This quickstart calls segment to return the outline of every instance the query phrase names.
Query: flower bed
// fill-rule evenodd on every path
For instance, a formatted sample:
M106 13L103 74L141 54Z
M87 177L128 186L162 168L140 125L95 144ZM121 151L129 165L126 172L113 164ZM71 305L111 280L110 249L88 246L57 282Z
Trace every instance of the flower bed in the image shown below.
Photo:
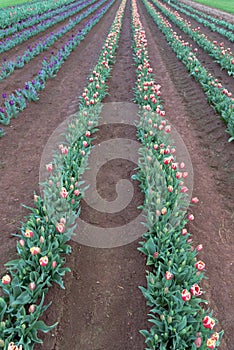
M2 95L4 102L4 108L0 108L0 123L7 125L9 124L12 117L17 117L19 113L25 109L27 105L27 102L36 101L39 99L39 92L45 88L47 80L55 77L63 64L72 52L80 43L88 33L101 19L114 2L114 0L109 0L91 19L86 22L82 30L79 30L77 34L72 36L62 48L58 51L56 55L51 55L50 61L44 58L41 65L41 69L32 81L25 82L24 87L13 92L9 97L4 92ZM103 0L97 4L91 5L89 9L81 17L86 17L93 12L99 7L101 3L105 3L107 0Z
M65 260L64 255L71 253L71 248L68 242L73 232L75 219L79 214L79 203L83 194L81 177L87 165L88 155L91 149L91 135L95 130L101 108L101 101L107 92L106 81L109 77L114 60L120 34L126 1L123 0L120 6L100 54L97 64L89 77L89 81L81 99L80 109L68 126L65 143L59 147L59 152L47 167L49 175L44 184L44 199L34 195L35 208L31 208L31 214L26 223L22 225L21 232L18 236L17 248L19 259L6 263L8 271L2 278L0 284L6 297L0 299L0 346L5 350L28 350L33 349L35 343L43 342L37 337L38 331L47 332L56 325L47 327L39 318L49 305L44 306L44 295L53 282L57 283L63 288L62 276L70 269L64 267Z
M53 17L42 22L37 25L32 27L33 28L26 29L16 34L11 37L5 39L0 42L0 53L6 52L16 46L22 43L32 37L39 34L41 32L42 32L58 23L66 19L80 11L83 7L85 5L79 4L76 7L57 15L57 16Z
M72 29L91 13L89 8L87 11L82 14L77 16L65 26L61 28L55 33L53 32L44 39L41 39L32 46L29 46L26 51L22 55L17 57L15 61L4 61L1 68L0 79L0 83L4 79L10 76L16 70L14 69L19 69L23 68L25 64L29 63L31 60L42 52L47 50L51 46L59 39L63 37L66 33ZM97 4L92 7L93 12L95 10L105 2L103 1L96 2L96 0L91 0L80 6L77 10L78 13L85 8L95 3Z
M221 19L213 17L193 8L192 6L187 5L180 2L178 7L178 2L176 3L175 4L173 0L170 4L172 7L181 12L196 20L198 22L212 30L213 32L217 32L222 35L229 39L232 42L234 42L234 33L233 35L234 26L233 24ZM186 11L187 8L190 11ZM219 26L223 27L225 28L219 28L221 27ZM230 30L223 29L226 28ZM200 18L203 17L205 18Z
M193 249L191 236L186 225L190 220L194 220L194 215L185 211L188 188L184 187L184 180L189 174L184 170L185 164L177 162L175 155L176 151L170 135L171 127L166 120L160 96L160 85L155 83L155 79L148 55L147 41L144 29L141 23L137 8L136 1L132 0L132 24L134 57L137 69L137 81L135 91L135 100L140 109L140 121L138 125L138 138L142 144L139 152L140 156L138 165L139 169L136 179L140 181L142 190L145 195L143 210L145 214L147 231L143 236L143 241L139 250L146 255L147 260L146 264L151 267L147 272L147 288L140 287L150 309L149 321L152 325L151 329L141 331L147 345L147 349L167 349L176 350L218 348L223 332L218 333L213 331L216 321L212 315L212 311L204 310L204 306L208 302L200 297L204 292L199 284L204 276L205 263L197 259L198 251L202 250L202 244ZM198 198L192 198L192 203L198 203Z
M168 6L160 3L160 1L152 0L153 4L177 26L185 33L189 35L194 41L218 63L221 67L227 71L228 75L234 76L234 59L233 54L230 49L224 47L224 43L212 42L204 34L200 32L200 27L194 29L190 28L191 24L180 16L176 10L174 13L169 10ZM234 33L233 36L234 39Z
M56 2L53 0L45 0L38 2L38 1L31 4L23 4L19 6L15 6L13 7L0 9L0 28L6 28L12 25L17 22L21 21L32 16L38 15L48 11L51 10L58 8L66 4L68 4L74 1L75 0L56 0Z
M232 137L228 138L230 142L234 140L234 100L232 97L232 93L227 90L221 83L206 70L197 58L195 52L189 47L187 42L182 40L176 32L172 30L170 25L161 14L157 12L152 4L147 0L142 0L147 10L161 31L162 31L171 47L178 57L184 64L192 76L201 84L202 88L206 94L208 102L221 117L227 125L227 129L226 132Z
M28 28L40 22L57 15L66 10L66 11L78 5L79 4L81 4L82 0L78 0L78 1L63 5L58 8L53 10L49 10L44 13L40 15L31 16L31 17L25 20L18 22L13 23L12 26L8 27L4 29L0 29L0 39L4 38L13 34L25 28Z

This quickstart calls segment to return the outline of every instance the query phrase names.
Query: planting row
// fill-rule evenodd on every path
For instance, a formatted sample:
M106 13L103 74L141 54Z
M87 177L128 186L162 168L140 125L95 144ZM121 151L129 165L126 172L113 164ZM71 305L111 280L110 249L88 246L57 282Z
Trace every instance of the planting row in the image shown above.
M77 5L73 8L65 12L63 12L56 16L42 22L37 25L32 27L33 28L26 29L9 38L5 39L4 41L0 42L0 53L1 53L5 52L22 43L32 37L42 32L60 22L76 14L82 10L86 5L84 2L83 4L79 4Z
M213 332L216 321L212 316L212 312L204 311L204 305L208 302L201 298L204 292L199 285L204 275L205 263L197 258L198 251L202 250L202 244L193 249L191 235L185 226L190 220L194 220L194 216L186 212L188 188L183 184L189 174L185 171L185 166L183 162L179 164L176 158L176 149L172 143L172 139L170 135L171 127L166 120L160 96L160 85L156 84L148 53L147 40L137 9L136 0L132 0L132 22L134 57L137 69L137 80L135 92L135 99L140 109L140 121L138 125L138 138L143 146L139 149L140 156L138 164L139 168L138 175L133 177L138 180L145 196L143 208L147 221L146 225L147 231L143 236L144 240L139 250L147 256L147 265L151 267L147 274L147 287L141 289L150 308L149 321L152 325L149 331L145 330L141 331L147 345L147 349L176 350L214 349L218 347L223 333ZM191 203L197 203L198 199L194 197Z
M178 14L178 12L171 12L168 6L164 5L156 0L152 0L153 4L167 17L177 26L185 33L189 35L194 41L218 63L221 67L227 71L230 76L234 76L234 59L233 54L230 50L230 48L225 48L223 43L211 42L204 34L200 32L200 27L196 28L191 28L191 23L187 21ZM234 34L233 37L234 39Z
M26 107L28 102L35 101L39 100L39 92L45 88L47 80L55 77L58 72L63 64L67 59L72 52L80 43L85 37L95 24L98 23L103 16L114 2L114 0L109 0L93 17L84 24L83 29L78 30L77 34L72 36L62 48L58 51L56 55L51 55L51 58L49 59L44 58L41 64L41 68L37 74L32 81L25 82L24 87L20 89L16 90L9 96L4 92L2 96L4 100L4 107L0 109L0 122L5 125L9 124L12 117L18 117L19 112L23 111ZM98 5L91 5L88 11L86 11L86 16L87 16L96 10L96 6L100 6L101 3L106 2L106 0L102 0Z
M212 16L206 15L202 12L194 9L193 7L180 3L178 7L178 2L171 1L173 2L169 4L172 6L172 7L181 12L194 19L199 23L210 29L214 32L216 32L227 38L232 42L234 42L234 35L233 31L234 29L234 25L224 20L213 18ZM220 28L220 25L221 26L226 28L230 30L225 30L224 28ZM200 16L207 18L207 19L200 18Z
M29 63L31 60L42 52L47 50L50 47L58 40L63 37L66 33L72 29L91 13L89 8L88 10L80 15L78 15L71 21L66 25L59 29L55 33L53 32L42 40L43 39L39 39L34 45L28 47L22 55L16 57L16 61L4 61L1 67L0 76L0 83L4 79L12 74L16 70L14 69L19 69L23 68L25 64ZM95 10L104 3L96 0L89 0L85 4L81 5L78 11L79 12L85 8L95 3L97 3L91 9Z
M66 4L68 4L74 2L74 0L42 0L44 1L36 2L36 1L29 5L30 4L23 4L20 6L18 6L0 9L0 28L5 28L13 25L17 22L19 22L27 18L37 15L39 15L52 10L60 7Z
M57 283L64 289L62 277L69 269L63 267L65 260L60 254L70 254L72 248L67 244L73 232L75 220L79 213L79 203L83 193L81 177L87 165L88 156L91 149L91 134L95 131L101 109L101 101L107 92L106 81L110 75L118 43L126 1L124 0L119 8L96 65L90 76L89 81L84 93L92 98L89 102L83 95L79 111L69 123L65 135L64 144L60 145L58 151L49 165L47 163L48 177L43 184L44 199L34 195L35 207L31 209L32 212L26 223L22 225L21 232L18 236L17 248L19 259L7 263L8 272L2 278L0 283L5 297L0 299L0 346L5 350L15 349L20 350L28 350L33 349L35 343L43 343L37 336L38 331L48 332L54 325L49 327L42 321L38 320L49 305L44 306L44 296L53 281Z
M199 61L196 56L196 53L189 47L187 42L181 39L179 35L172 29L170 24L160 13L156 11L153 5L147 0L142 0L148 12L158 27L165 36L167 41L177 56L184 64L192 76L200 83L202 88L206 94L208 102L221 117L227 125L227 132L230 136L229 141L234 141L234 105L232 95L219 81L208 72Z
M73 2L70 4L65 4L64 6L57 8L53 10L50 10L42 14L33 16L25 20L18 22L15 23L10 27L3 29L0 30L0 39L4 38L13 34L25 28L28 28L49 18L51 18L57 15L74 7L82 2L82 0L78 0L80 1Z

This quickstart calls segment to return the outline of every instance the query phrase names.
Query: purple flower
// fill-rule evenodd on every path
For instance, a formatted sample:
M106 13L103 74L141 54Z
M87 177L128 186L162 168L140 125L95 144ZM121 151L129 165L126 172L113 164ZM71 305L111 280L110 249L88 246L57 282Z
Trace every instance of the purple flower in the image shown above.
M12 100L10 100L9 103L12 107L14 105L14 101Z
M5 98L3 99L7 98L7 94L5 93L3 93L2 96L2 98Z
M4 108L0 108L0 113L4 113L5 112Z

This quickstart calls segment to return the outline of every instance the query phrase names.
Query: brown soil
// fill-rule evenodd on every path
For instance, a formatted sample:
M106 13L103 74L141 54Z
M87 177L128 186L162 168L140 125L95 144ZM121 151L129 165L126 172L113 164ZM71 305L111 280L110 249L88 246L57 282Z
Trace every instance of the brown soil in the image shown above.
M150 57L157 81L162 87L162 95L167 117L182 136L191 156L194 172L194 195L200 197L200 204L192 209L196 219L190 227L195 244L202 243L205 249L199 256L206 262L208 279L203 284L208 299L225 332L225 336L220 350L228 350L232 348L233 320L233 277L232 268L233 251L231 233L233 222L234 192L233 194L234 152L233 144L227 142L228 136L225 132L225 126L206 101L205 96L199 85L190 77L148 15L139 0L140 12L148 40ZM96 249L79 245L72 241L73 254L67 258L67 264L73 272L65 277L65 292L54 285L50 290L46 298L53 301L53 305L47 310L44 319L49 325L59 320L59 326L52 332L43 337L44 345L35 347L39 349L56 350L67 348L86 350L117 350L144 349L144 340L138 331L147 328L147 310L144 299L137 287L145 284L145 271L144 258L137 250L138 242L114 249ZM0 172L1 182L1 248L0 263L2 273L4 263L15 256L15 239L10 236L17 231L24 216L27 212L20 204L33 205L33 191L38 189L40 159L47 140L57 126L76 110L78 98L86 84L86 78L97 60L100 49L111 24L120 1L115 4L81 44L71 55L55 79L49 81L38 102L29 104L26 110L6 128L7 134L0 140L1 146ZM135 77L131 50L130 9L128 0L116 63L109 81L109 95L104 102L125 101L132 102ZM103 197L108 198L111 192L106 178L112 178L117 171L119 163L104 167L99 179ZM101 128L98 134L99 141L107 138L120 137L127 133L134 140L134 128L124 129L114 127L110 129ZM104 222L94 213L92 217L100 226L105 227L106 221L121 224L124 217L114 218L102 218ZM87 219L90 213L83 201L82 206L82 216ZM130 212L126 211L125 217L129 219L135 216L133 207ZM139 189L134 189L139 203L142 199ZM36 65L31 64L31 75L35 74ZM132 172L132 167L128 165L127 171L128 177ZM220 70L214 66L214 74L220 75ZM22 80L27 80L22 69ZM14 80L10 86L14 89ZM118 181L117 175L114 180Z

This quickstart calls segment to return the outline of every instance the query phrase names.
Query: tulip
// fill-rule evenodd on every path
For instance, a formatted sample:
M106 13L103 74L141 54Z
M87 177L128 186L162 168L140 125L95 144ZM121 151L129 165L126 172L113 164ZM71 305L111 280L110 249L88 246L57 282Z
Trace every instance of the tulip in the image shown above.
M80 194L80 192L77 188L74 192L75 196L79 196Z
M203 261L199 260L200 261L196 262L195 266L199 271L203 271L201 270L205 269L205 263Z
M181 231L182 235L186 235L188 232L186 228L183 228Z
M11 276L8 274L7 274L3 276L1 280L4 285L10 284L11 282Z
M182 193L184 193L188 192L188 188L185 186L183 186L180 191Z
M209 349L215 349L216 345L216 340L213 338L209 338L208 340L207 338L206 344Z
M170 184L168 187L168 192L173 192L173 188Z
M68 193L65 187L62 187L61 191L60 192L60 197L63 198L67 198L68 194Z
M20 242L19 243L21 247L24 247L25 243L26 242L22 239L18 241Z
M61 222L59 223L66 224L66 219L65 218L61 218L60 221Z
M39 259L39 261L40 265L44 267L45 266L48 264L48 257L46 256L42 257Z
M46 167L47 171L51 172L53 170L53 166L52 163L50 163L46 165Z
M41 249L38 247L33 246L33 247L30 248L30 251L32 255L36 255L40 253Z
M185 164L186 163L182 162L180 164L180 169L184 169L185 168Z
M163 209L162 207L161 214L164 215L167 213L167 208L165 206Z
M188 214L188 220L193 221L194 219L194 215L192 214Z
M192 295L196 296L200 296L202 293L202 292L198 284L195 284L191 287L190 291Z
M196 248L197 251L201 251L203 249L203 245L201 244L199 244Z
M208 316L205 316L202 322L203 322L203 326L206 328L213 329L215 325L215 320Z
M52 263L52 268L56 268L57 264L56 260L55 262L54 260Z
M193 197L195 198L192 198L191 202L195 204L199 202L199 199L197 197Z
M56 231L59 233L64 233L65 229L65 225L61 222L57 224L56 227Z
M35 305L33 304L32 303L29 307L28 311L30 312L28 313L33 313L35 310Z
M33 231L29 230L31 229L26 229L26 230L24 234L25 237L32 238L34 235Z
M186 289L185 288L182 292L182 297L183 301L189 301L191 298L191 293Z
M30 290L33 291L36 287L36 286L35 282L31 282L29 285Z
M202 343L202 338L201 337L197 337L195 341L194 342L197 348L200 348Z
M165 276L166 280L169 280L173 278L173 274L168 271L167 270Z

